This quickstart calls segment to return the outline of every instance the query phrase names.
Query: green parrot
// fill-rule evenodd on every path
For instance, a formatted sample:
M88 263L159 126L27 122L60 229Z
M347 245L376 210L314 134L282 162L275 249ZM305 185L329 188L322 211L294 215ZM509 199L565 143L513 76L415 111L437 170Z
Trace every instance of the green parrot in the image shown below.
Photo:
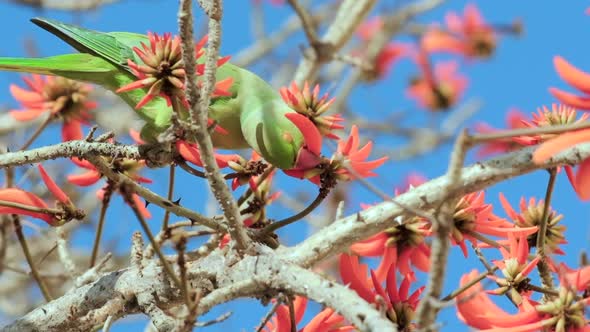
M296 166L298 154L306 142L301 131L285 114L296 112L283 101L280 94L254 73L226 62L217 68L217 82L232 77L233 83L229 89L230 96L212 97L209 108L209 117L228 133L212 133L214 147L225 149L235 149L252 148L270 163L282 169L290 169ZM49 19L33 18L32 22L60 38L81 53L61 55L43 58L0 58L0 70L61 76L70 79L97 84L113 92L129 84L138 80L129 65L129 60L142 65L142 60L132 49L148 43L148 36L129 32L101 32L90 30ZM164 98L155 98L136 111L146 122L142 131L142 138L148 141L154 141L156 136L170 126L172 110ZM148 93L147 87L124 92L116 93L132 108Z

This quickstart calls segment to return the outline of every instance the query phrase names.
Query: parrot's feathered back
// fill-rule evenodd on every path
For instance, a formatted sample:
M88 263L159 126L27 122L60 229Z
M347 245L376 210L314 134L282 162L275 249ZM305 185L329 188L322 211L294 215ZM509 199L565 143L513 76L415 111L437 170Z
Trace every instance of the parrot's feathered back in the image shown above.
M215 147L230 149L252 148L270 163L280 168L288 169L294 166L298 152L304 143L303 136L297 127L286 118L285 114L294 111L285 104L278 93L262 79L253 73L226 62L217 69L217 82L230 77L233 83L229 89L231 95L212 98L209 110L210 117L226 130L227 134L213 133L212 137ZM133 49L148 42L148 36L140 34L127 32L102 32L90 30L53 20L38 18L33 18L32 22L60 38L81 53L35 59L19 58L0 58L0 70L16 71L61 76L71 79L89 82L100 85L110 90L115 91L137 80L128 64L130 59L137 64L142 62ZM142 132L143 138L153 139L170 125L172 111L163 98L156 98L136 111L146 122ZM136 89L117 94L131 106L135 106L147 93L147 89Z

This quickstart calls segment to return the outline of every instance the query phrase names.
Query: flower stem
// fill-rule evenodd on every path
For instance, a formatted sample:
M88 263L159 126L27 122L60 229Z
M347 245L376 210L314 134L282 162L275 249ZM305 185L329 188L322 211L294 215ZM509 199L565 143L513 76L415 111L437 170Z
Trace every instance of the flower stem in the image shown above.
M290 326L290 331L293 332L297 332L297 330L296 325L297 325L295 317L295 310L293 300L292 298L287 296L287 302L289 310Z
M292 216L273 223L269 225L262 229L261 235L266 235L272 233L278 229L286 226L303 218L313 211L314 209L320 205L327 195L327 193L323 191L320 191L312 203L304 209L298 213Z
M49 115L46 120L43 121L33 134L26 142L23 146L20 147L19 151L26 150L39 136L46 128L51 122L54 118L53 115Z
M553 289L553 281L549 267L545 259L545 248L546 236L550 212L551 200L556 178L557 170L556 168L549 168L549 178L546 191L542 218L537 235L536 250L537 255L541 257L541 259L537 265L537 268L540 274L543 286L549 289Z
M256 327L256 332L261 332L272 317L275 313L278 308L282 303L281 299L277 299L277 300L261 321L257 328Z
M123 195L126 202L132 209L141 226L143 230L147 236L154 250L158 256L162 264L165 271L178 289L182 291L183 287L182 283L175 274L169 262L168 262L149 227L143 216L136 205L130 194L127 193Z
M104 195L102 200L102 204L99 216L99 219L96 232L92 251L89 266L90 269L95 265L99 250L100 243L102 235L105 219L107 209L110 202L110 199L112 195L113 189L113 185L109 183L109 184L105 190Z
M262 182L268 178L276 168L275 166L269 166L264 172L257 180L256 182L256 186L259 186ZM252 189L249 186L248 188L244 194L239 198L237 202L238 206L241 206L253 193Z
M62 213L62 210L56 209L46 208L42 208L34 206L27 205L14 202L2 200L0 200L0 206L15 208L26 211L37 213L45 214L53 216Z
M470 236L471 236L476 239L493 247L498 248L502 247L503 248L507 249L508 248L504 245L503 245L492 239L488 238L481 234L474 231L466 231L465 233Z
M53 299L46 284L45 283L37 269L33 261L26 239L22 230L20 219L17 215L12 215L13 225L18 239L22 249L25 257L31 270L31 274L36 281L46 301L49 302Z
M440 300L445 302L453 299L467 290L490 275L498 269L497 267L493 267L492 271L488 271L480 273L478 276L466 284L457 289L446 296Z
M206 178L205 174L201 171L191 167L186 162L182 161L183 162L178 162L177 165L190 174L198 177L205 178Z
M167 198L170 202L173 198L174 191L175 177L175 165L171 163L169 170L169 181ZM162 225L162 232L166 232L168 228L170 216L170 211L166 209Z
M528 284L526 287L530 290L534 291L547 295L555 296L559 296L559 292L555 290L537 286L536 285Z

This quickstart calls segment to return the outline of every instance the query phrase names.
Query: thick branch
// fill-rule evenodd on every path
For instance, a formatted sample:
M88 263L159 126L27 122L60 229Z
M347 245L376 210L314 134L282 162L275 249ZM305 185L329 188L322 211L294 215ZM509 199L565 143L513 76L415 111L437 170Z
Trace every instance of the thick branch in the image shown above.
M76 157L86 159L90 156L94 156L98 155L108 157L117 157L129 159L139 160L144 158L140 151L140 147L132 145L121 145L109 143L89 142L82 140L75 140L25 151L11 152L0 155L0 167L15 166L34 163L52 159Z
M544 169L565 164L577 164L586 158L590 157L590 145L585 144L574 148L553 158L541 165L534 164L531 159L535 147L528 148L493 159L463 168L457 188L450 197L444 191L448 178L444 176L435 179L394 198L399 202L414 209L429 209L440 205L444 199L450 199L463 196L468 193L483 189L499 182L540 169ZM313 235L293 249L289 248L290 256L302 266L310 266L323 259L343 251L352 243L365 239L393 225L395 218L404 212L403 208L393 202L384 202L360 212L337 221Z
M229 266L221 251L217 251L200 261L191 263L187 267L189 282L197 287L206 289L208 294L200 301L199 310L201 314L207 311L215 305L241 297L252 296L258 297L285 291L302 295L333 308L363 331L395 331L395 327L373 307L362 299L353 291L344 286L325 279L315 273L282 260L267 248L259 248L262 252L260 256L249 256L236 264ZM153 316L154 311L162 311L179 304L183 301L181 292L165 281L162 267L153 261L141 270L143 278L137 278L138 272L137 268L129 268L105 275L94 283L77 288L58 299L31 312L4 328L7 331L45 331L88 330L104 322L105 316L121 317L125 315L141 312ZM157 298L159 307L142 307L142 298ZM216 282L216 290L212 290L211 280ZM94 318L97 312L101 313L100 317Z
M250 241L241 220L238 206L231 193L217 165L214 154L212 142L207 128L208 110L211 94L215 85L215 76L219 52L221 33L220 21L222 14L222 7L221 0L210 1L208 6L204 8L209 16L209 40L203 85L203 90L199 91L196 78L196 64L194 46L192 8L192 0L182 0L179 10L178 19L183 52L182 57L185 64L186 78L186 91L190 106L191 123L196 129L193 133L199 149L211 190L221 207L226 218L228 231L236 242L236 249L245 249Z

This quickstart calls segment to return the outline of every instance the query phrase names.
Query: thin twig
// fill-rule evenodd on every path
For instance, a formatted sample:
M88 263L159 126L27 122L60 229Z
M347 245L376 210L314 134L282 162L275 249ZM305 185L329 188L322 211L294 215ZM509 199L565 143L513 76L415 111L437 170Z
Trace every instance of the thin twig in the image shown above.
M441 301L449 301L453 299L467 290L484 279L489 275L490 275L495 272L498 268L497 267L493 267L492 271L488 271L480 273L477 277L465 284L459 288L453 291L448 295L444 297Z
M99 248L105 221L106 212L112 196L113 190L113 184L109 183L104 191L104 195L103 195L101 208L99 214L99 218L96 231L90 259L89 268L92 268L94 265L98 256Z
M12 218L14 229L20 244L24 255L31 270L31 274L37 283L46 301L49 302L53 299L50 293L48 288L36 267L34 263L33 258L30 252L26 239L22 230L22 227L19 216L15 215L12 215Z
M326 194L320 191L314 200L306 208L294 215L273 223L267 226L260 231L260 235L264 236L273 232L279 229L297 221L305 217L319 206L325 198Z
M132 209L144 232L147 236L154 250L159 258L166 273L171 280L178 289L182 289L182 283L175 274L173 269L158 245L145 219L139 210L131 196L128 194L123 195L126 202Z
M300 4L298 0L286 0L294 10L299 17L304 31L309 42L312 47L318 43L318 39L315 27L313 23L313 20L307 10Z
M541 258L538 263L537 268L540 274L543 286L548 289L554 289L553 280L550 269L547 263L545 251L546 241L546 236L550 213L551 200L556 178L557 170L556 168L551 168L548 170L549 174L549 178L546 191L541 222L537 233L536 246L536 254Z
M286 295L285 295L288 306L289 311L290 329L291 332L297 332L296 322L295 315L295 311L294 304L292 298Z
M472 135L469 141L473 144L479 144L491 141L523 136L541 135L548 134L558 134L566 132L590 128L590 120L585 122L582 122L573 124L549 126L545 127L527 128L508 130L489 133Z
M241 220L238 206L220 172L215 159L211 138L207 129L208 111L211 94L215 85L215 75L217 67L221 35L221 27L220 22L222 14L222 0L211 1L205 10L209 16L209 38L202 91L199 91L196 76L196 64L194 48L192 0L181 0L178 15L179 31L182 48L182 57L186 74L186 90L187 98L191 107L189 111L190 115L191 127L198 128L192 132L199 149L211 190L219 203L226 218L228 231L236 244L236 249L243 250L249 246L250 240Z
M95 165L100 172L120 186L124 186L142 197L149 202L170 211L178 216L182 216L194 221L194 222L218 231L224 231L223 225L209 218L207 218L200 214L176 204L140 185L124 174L113 171L105 162L102 158L96 157L89 157L88 160Z
M223 314L212 320L207 321L203 322L197 322L195 325L195 327L204 327L219 323L224 321L228 319L232 314L232 312L230 311Z
M169 168L169 177L168 192L167 199L172 202L174 192L175 176L175 166L173 163ZM168 225L170 216L170 211L166 209L162 225L162 231L166 231L168 229Z
M19 149L19 151L25 150L33 144L34 142L39 136L47 127L52 121L54 118L53 114L52 116L47 117L40 125L33 134Z
M279 298L278 297L276 301L271 308L265 315L256 329L256 332L261 332L265 327L275 313L278 308L282 303L281 299Z
M59 209L45 208L23 204L15 202L10 201L0 200L0 206L5 207L13 208L21 210L26 211L43 214L51 215L56 216L54 215L58 215L63 212L63 211Z

